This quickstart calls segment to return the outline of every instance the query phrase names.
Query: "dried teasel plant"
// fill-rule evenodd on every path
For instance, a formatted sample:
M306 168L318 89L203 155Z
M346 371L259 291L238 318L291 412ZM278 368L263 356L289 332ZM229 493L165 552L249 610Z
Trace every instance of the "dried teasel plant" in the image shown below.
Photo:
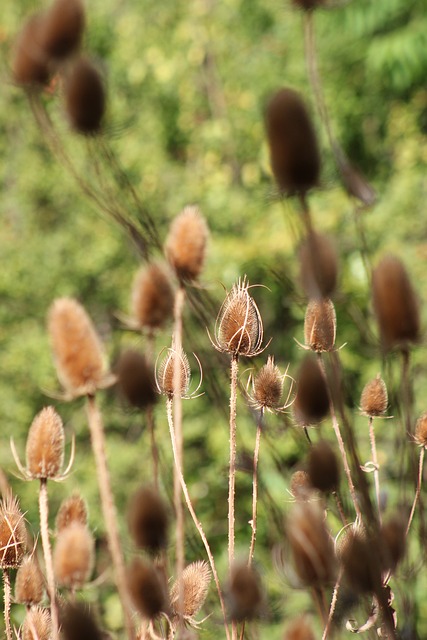
M163 349L158 356L155 368L155 374L156 386L158 393L166 396L168 400L172 400L175 392L174 383L174 377L175 363L177 362L181 370L179 395L184 399L189 399L197 397L197 393L201 386L203 380L201 363L195 354L193 354L199 366L200 376L199 382L195 390L191 394L189 391L191 376L190 366L187 355L182 349L178 355L173 344L172 347ZM158 366L158 361L166 350L166 354Z
M198 622L194 618L201 609L206 599L208 592L212 574L207 562L203 561L196 561L185 567L182 576L183 603L182 614L184 621L196 628L204 621ZM176 580L170 591L170 599L172 610L176 616L178 613L179 585Z
M294 499L298 501L307 501L312 499L314 494L314 488L311 484L309 474L304 470L296 470L292 475L290 479L290 483L289 492Z
M48 610L40 607L36 607L27 611L21 632L22 640L50 640L51 638L52 629L51 618Z
M329 443L321 440L311 447L308 455L307 464L307 471L310 485L314 488L324 493L333 492L337 490L339 485L340 473L337 456Z
M55 60L61 60L71 55L79 48L82 38L85 25L85 15L83 3L79 0L55 0L45 13L41 38L41 43L43 50L47 57Z
M131 317L127 322L128 325L138 330L151 332L162 328L173 317L174 293L169 275L164 267L159 263L153 262L141 268L137 273L134 280L131 297Z
M169 614L170 607L167 589L159 569L149 562L135 557L127 571L127 577L130 596L135 607L142 617L151 621L157 618L163 614Z
M165 243L165 253L169 263L175 272L177 277L180 282L192 282L198 279L203 268L206 252L206 247L208 236L208 228L205 220L197 206L191 205L185 207L181 212L173 221L170 227L169 233Z
M323 299L313 299L309 301L305 314L304 329L305 343L306 347L317 353L332 351L334 349L336 334L336 316L334 304L328 297Z
M315 636L311 625L305 615L297 618L292 620L287 627L283 640L315 640Z
M319 365L316 359L311 355L307 355L301 364L297 378L297 387L296 396L292 407L294 416L298 424L304 427L317 424L327 416L329 412L329 396L326 382Z
M245 564L239 563L233 565L231 570L229 586L227 591L228 611L229 618L235 622L239 622L252 620L260 616L264 603L264 596L259 573L253 567L249 567Z
M332 242L328 236L310 230L307 236L301 245L299 252L300 268L300 279L304 290L310 299L328 298L332 296L336 288L338 275L338 261L336 251Z
M62 529L58 534L54 551L53 559L55 576L57 583L74 591L81 588L88 580L93 569L94 557L94 542L93 537L88 528L78 522L73 522L67 527Z
M33 90L39 90L49 82L50 75L51 71L45 54L41 45L43 26L44 28L44 13L38 12L30 16L25 23L17 37L14 47L12 62L12 74L15 82Z
M360 402L360 407L363 414L371 418L382 416L386 412L388 404L388 396L386 384L379 373L377 376L366 384L362 392Z
M251 373L247 386L247 392L250 384L252 388L252 393L247 393L249 402L251 407L259 411L280 412L285 411L292 403L290 400L293 388L293 378L288 375L288 367L283 375L274 360L274 356L268 356L266 364L261 367L257 373ZM285 402L282 402L283 387L285 379L289 379L290 383Z
M69 497L63 500L57 513L55 524L57 533L61 532L65 528L69 527L72 523L76 522L86 526L88 521L88 511L86 501L78 493L74 493Z
M106 108L106 93L103 79L99 71L93 63L85 57L81 57L74 62L65 79L64 89L65 105L67 114L71 125L74 130L79 133L86 136L98 134L100 132Z
M61 629L63 640L80 640L84 639L97 640L105 640L105 636L99 627L88 605L81 603L73 603L67 602L61 611Z
M142 410L152 406L157 402L158 398L154 368L145 355L133 349L127 349L120 354L115 368L118 384L118 389L122 397L130 406Z
M44 578L37 560L33 554L24 558L16 574L15 585L15 600L17 603L24 604L28 607L40 604L43 598L44 588Z
M417 484L413 502L411 509L405 534L407 537L415 512L416 506L418 502L421 491L425 453L427 446L427 412L425 412L416 420L414 439L416 443L420 448L418 467Z
M128 526L132 537L137 547L154 554L165 548L168 542L169 514L165 502L157 491L153 487L147 486L142 486L132 495L128 508Z

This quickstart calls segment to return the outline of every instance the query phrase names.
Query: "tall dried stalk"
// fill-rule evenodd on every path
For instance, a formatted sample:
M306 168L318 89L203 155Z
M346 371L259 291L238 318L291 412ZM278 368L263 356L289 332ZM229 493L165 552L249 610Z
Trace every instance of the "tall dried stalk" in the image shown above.
M8 568L2 568L3 578L3 588L4 610L4 615L6 635L7 640L13 640L11 622L10 618L11 600L11 592L10 573Z
M260 446L262 431L262 425L264 413L264 408L261 407L257 427L253 461L253 479L252 486L253 484L252 499L252 516L251 525L252 531L248 561L248 566L250 567L253 560L257 529L257 514L258 492L258 467Z
M47 585L47 589L51 607L52 635L53 640L59 639L59 628L58 611L56 599L56 591L51 547L49 538L48 517L48 503L47 482L46 478L40 478L39 499L40 529L46 571Z
M378 510L378 514L379 522L381 525L381 517L380 494L379 467L378 462L376 446L376 442L374 426L373 418L374 417L370 416L369 421L369 427L370 443L372 455L372 461L374 465L374 479L376 499Z

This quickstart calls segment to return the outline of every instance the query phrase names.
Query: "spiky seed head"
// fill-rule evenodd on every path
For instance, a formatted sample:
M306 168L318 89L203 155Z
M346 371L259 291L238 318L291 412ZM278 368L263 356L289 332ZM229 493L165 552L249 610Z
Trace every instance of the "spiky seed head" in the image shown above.
M18 500L10 493L0 502L0 567L4 569L7 568L18 568L22 561L26 548L26 531L24 517L19 507Z
M183 587L183 609L182 611L184 618L193 618L201 609L206 599L208 592L211 579L211 571L207 562L203 561L196 561L187 566L184 570L182 575ZM176 612L179 598L179 584L176 580L170 592L170 598L172 609Z
M419 446L427 448L427 412L424 412L418 419L415 426L415 440Z
M292 474L290 481L290 491L293 496L296 500L300 500L304 501L308 500L312 497L313 493L313 488L310 482L310 478L307 471L302 470L298 470Z
M279 407L283 389L283 377L280 372L279 368L275 365L273 356L269 356L265 365L259 370L254 379L253 391L254 399L258 407L273 411Z
M75 300L71 298L61 298L55 300L49 311L48 326L56 369L59 380L66 390L73 396L84 395L92 393L103 384L105 377L104 359L101 344L93 325L84 308Z
M362 391L360 403L362 412L366 415L372 417L381 416L386 412L388 404L388 395L385 383L380 374L378 374L375 378L367 383Z
M75 589L81 588L86 583L90 576L93 568L94 556L94 542L93 537L87 527L78 522L74 522L68 527L63 529L59 532L54 550L53 557L54 569L56 580L60 585Z
M297 422L302 426L307 426L317 424L327 416L329 412L329 397L326 382L316 358L310 354L305 357L300 367L297 379L297 393L292 407L294 416Z
M372 282L374 308L379 326L382 344L383 348L387 351L395 347L406 350L409 344L418 341L420 332L420 321L418 301L405 267L399 259L394 256L385 256L373 271Z
M24 604L28 606L37 605L42 601L44 589L44 579L37 561L33 556L28 556L23 559L22 563L17 572L15 583L15 601L20 604Z
M376 573L378 566L377 558L374 558L374 554L378 553L378 541L374 544L375 540L357 525L345 530L337 553L342 565L345 580L356 593L371 593L375 591L375 586L380 584L380 575Z
M172 222L165 245L165 254L170 264L180 281L193 281L198 279L203 268L205 258L208 235L208 228L205 220L197 206L186 206L176 218Z
M164 267L158 263L152 263L147 266L140 269L136 274L132 288L131 307L133 319L140 330L146 329L150 330L159 329L165 325L173 316L174 294L170 279Z
M332 583L335 576L336 570L332 539L326 527L322 510L317 503L297 502L288 517L286 531L292 555L293 563L296 574L303 585L313 587Z
M310 300L307 306L304 325L305 343L312 350L318 353L332 351L335 345L336 329L336 316L334 304L328 297L324 299L314 299Z
M228 615L232 621L239 621L255 619L260 614L263 602L263 594L260 577L258 573L255 569L244 564L237 564L232 568L228 596Z
M305 11L310 11L322 6L324 4L324 0L292 0L293 4L297 7Z
M26 448L26 453L27 471L32 478L54 478L60 475L64 457L64 430L62 420L54 408L50 406L43 409L34 419L30 427L27 439Z
M301 617L294 619L289 625L286 630L283 640L315 640L314 633L311 626L309 622L305 616L301 616Z
M49 640L51 637L51 618L48 610L40 607L36 607L27 611L22 630L22 640Z
M98 70L91 61L81 56L74 64L66 80L65 87L65 101L66 111L71 125L75 131L84 135L95 135L100 131L106 107L106 97L104 83L102 78Z
M325 441L320 441L310 448L307 464L307 469L311 485L315 488L324 493L328 493L337 489L339 485L340 472L337 458L333 449L329 443Z
M395 515L382 524L380 531L382 562L383 570L389 572L394 573L397 566L404 557L406 549L406 524L400 515Z
M181 348L181 354L177 354L175 350L171 347L167 352L158 369L157 374L157 385L161 393L171 398L174 396L174 375L175 363L178 359L178 365L180 368L180 380L181 384L180 393L181 397L185 397L188 393L190 382L190 366L187 356Z
M14 47L12 63L12 73L15 80L18 84L41 88L42 86L47 84L49 80L50 72L46 57L41 47L41 33L43 29L45 18L45 14L40 12L31 15L25 23L18 36Z
M60 611L61 638L65 640L105 640L104 634L101 631L91 611L87 605L82 603L67 603Z
M58 60L68 57L78 49L82 38L85 24L85 17L84 8L81 0L55 0L47 11L41 36L41 44L46 55L50 58Z
M154 368L144 355L133 349L128 349L121 353L115 369L118 379L118 388L122 396L128 404L139 409L145 409L155 404L158 398L155 381Z
M311 299L327 298L332 295L336 288L338 272L338 263L336 251L330 239L326 235L313 232L311 232L301 245L299 253L300 263L300 275L302 285L307 295Z
M166 586L159 570L151 563L145 560L139 558L135 558L129 567L127 573L127 579L130 596L135 607L143 617L151 620L157 617L162 613L166 613L170 610Z
M166 546L168 541L168 534L169 516L166 504L158 492L154 488L147 486L143 486L135 492L130 501L128 511L128 524L130 532L135 543L139 548L144 549L152 553L156 553Z
M86 527L88 520L88 513L86 501L77 493L75 493L64 500L61 504L56 517L56 530L59 534L64 529L69 527L73 523L78 523Z

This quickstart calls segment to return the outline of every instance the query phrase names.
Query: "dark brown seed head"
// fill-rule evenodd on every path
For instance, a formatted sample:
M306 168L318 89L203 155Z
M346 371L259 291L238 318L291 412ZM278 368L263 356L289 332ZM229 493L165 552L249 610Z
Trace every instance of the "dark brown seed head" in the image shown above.
M202 270L205 258L208 235L208 228L205 220L196 206L187 206L183 210L173 221L165 244L165 252L168 260L180 281L192 281L197 280Z
M24 604L28 606L37 605L42 601L44 589L44 579L38 563L33 556L27 556L23 561L16 574L15 587L15 601L20 604Z
M301 246L299 254L301 279L302 285L307 295L311 299L316 299L330 297L336 288L338 268L338 263L335 249L330 239L323 234L312 232L305 240Z
M427 412L424 412L418 419L416 423L415 430L415 440L419 446L427 448Z
M386 256L374 270L372 278L373 294L373 303L379 326L382 344L386 351L396 347L405 351L410 343L418 342L420 330L419 304L410 280L405 268L399 259L393 256Z
M65 96L66 110L72 127L79 133L86 135L92 135L98 133L101 127L102 122L105 110L106 100L104 84L103 80L99 72L93 64L86 58L80 58L74 64L65 84Z
M88 516L87 505L83 498L77 493L75 493L62 502L58 511L56 519L56 529L58 533L67 528L73 523L78 523L84 526L87 526Z
M211 579L211 571L206 561L196 561L185 568L182 575L183 587L183 616L187 618L193 618L201 609L206 599ZM173 610L177 610L179 595L179 585L177 581L173 585L170 594L170 599Z
M171 283L168 275L166 271L160 264L154 263L140 269L136 275L133 286L131 303L133 319L140 330L146 329L150 330L159 329L173 317L174 295Z
M139 409L144 409L154 405L158 398L155 381L154 369L147 359L144 355L132 349L128 349L121 354L116 367L116 372L118 379L118 387L122 396L126 401L130 405Z
M61 637L65 640L104 640L104 636L97 624L87 605L80 603L71 604L67 603L60 613Z
M63 529L59 532L54 550L53 558L55 577L58 584L69 588L78 589L82 587L88 580L93 569L94 555L94 540L88 528L78 522L74 522L68 527Z
M322 492L327 493L337 490L339 483L339 470L338 461L334 451L328 442L324 441L320 441L311 447L308 457L307 466L308 475L312 486Z
M373 557L379 544L373 544L374 540L363 530L358 527L352 527L344 532L339 548L337 552L342 564L345 579L354 591L360 593L372 593L375 589L376 585L380 585L380 576L376 574L378 566L377 558Z
M307 426L319 423L323 419L328 415L329 409L329 398L328 391L325 380L319 365L314 356L308 355L302 362L297 379L297 391L295 400L292 406L295 419L302 426Z
M293 4L297 7L303 10L307 11L315 9L322 6L324 4L324 0L292 0Z
M139 548L144 549L152 553L156 553L167 545L169 517L166 505L164 501L155 489L147 486L143 486L133 495L130 501L128 511L128 526L135 543Z
M373 417L382 415L386 412L388 404L388 395L386 386L379 373L375 378L367 383L362 391L360 403L362 412L368 416Z
M159 392L171 398L174 394L174 375L175 363L178 358L178 365L180 368L180 393L181 397L186 397L189 389L190 381L190 367L187 356L183 351L178 355L173 348L167 350L167 354L158 368L156 381Z
M26 532L23 513L20 510L17 499L9 494L0 502L0 568L18 568L22 561L26 548Z
M25 618L22 630L22 640L49 640L51 637L51 619L48 610L43 608L35 607L28 611Z
M44 51L49 58L62 59L70 55L79 47L83 34L85 23L85 17L83 3L79 0L55 0L47 12L46 15L41 36L41 43Z
M228 597L228 613L231 620L236 621L250 620L258 616L260 613L263 602L263 595L260 577L256 571L245 564L237 564L232 569Z
M32 478L54 478L59 475L63 464L64 452L64 430L62 420L53 407L46 407L35 417L32 423L27 437L26 450L27 471Z
M266 126L272 170L281 193L288 195L292 195L296 193L305 193L318 184L320 171L320 158L317 140L311 120L305 105L299 94L287 87L278 91L269 101L266 113Z
M157 617L163 612L167 613L169 610L169 606L166 586L162 577L158 569L152 564L139 558L135 558L129 567L127 572L128 586L131 598L135 607L143 617L151 620Z
M279 408L283 389L283 378L278 367L274 363L274 358L269 356L265 365L259 370L254 379L253 390L253 394L257 407L273 411Z
M395 515L386 522L383 523L380 530L380 535L383 571L389 571L393 573L399 563L403 559L406 549L406 525L401 516Z
M290 481L290 491L293 496L296 500L300 500L304 501L308 500L312 497L313 493L313 488L310 483L310 479L308 473L303 470L298 470L292 474Z
M16 82L21 85L28 85L36 87L40 87L48 83L50 74L49 69L48 62L41 46L41 34L44 26L45 18L45 14L37 13L31 16L25 23L17 38L14 49L12 63L12 70L13 76Z
M306 618L303 616L292 621L287 628L286 632L284 636L283 640L315 640L314 633L311 626Z
M335 342L336 332L336 315L334 305L330 299L327 298L323 299L313 299L309 301L306 312L304 325L305 343L312 350L319 353L333 350Z

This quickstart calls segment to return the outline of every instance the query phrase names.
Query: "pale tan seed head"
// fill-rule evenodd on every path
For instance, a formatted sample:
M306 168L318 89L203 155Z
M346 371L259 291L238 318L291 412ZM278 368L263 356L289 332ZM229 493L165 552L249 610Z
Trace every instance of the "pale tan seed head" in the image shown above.
M183 587L183 616L187 618L193 618L201 609L206 599L211 579L211 571L207 562L203 561L196 561L187 566L184 570L182 575ZM176 611L179 597L179 585L177 580L173 585L170 592L170 599L172 608Z
M26 548L26 542L27 538L24 517L19 507L18 500L10 493L0 502L0 568L18 568L22 561Z
M46 407L35 417L30 427L27 439L26 448L26 455L27 471L30 476L34 478L54 478L60 475L64 457L64 430L62 420L53 407Z
M28 606L37 605L42 601L44 590L44 579L37 561L33 556L26 556L16 574L15 587L15 601L20 604L24 604Z
M73 523L77 522L84 526L87 525L88 519L88 513L86 501L77 493L75 493L64 500L61 504L56 517L56 529L58 533L67 528Z
M117 363L114 368L118 381L118 389L123 399L131 406L142 410L154 405L158 399L158 395L156 391L154 368L145 355L133 349L127 349L121 353Z
M301 616L291 621L286 630L283 640L315 640L315 636L311 625L308 620L305 616Z
M152 263L147 266L140 269L137 273L135 277L132 289L131 304L131 308L133 320L140 330L146 329L151 330L162 328L173 316L174 294L170 279L166 271L163 266L157 263Z
M427 412L424 412L418 419L416 423L415 430L415 440L419 446L427 448Z
M51 618L48 610L40 607L35 607L28 611L25 618L22 630L22 640L50 640L51 636Z
M163 578L160 573L159 569L149 562L136 557L132 562L127 571L127 577L128 587L131 599L135 607L143 617L151 620L157 617L162 613L168 613L170 608L168 598L167 589Z
M205 258L208 235L208 228L205 220L197 206L187 206L182 211L174 220L171 225L165 245L165 253L168 260L180 281L193 281L198 279L203 268Z
M301 246L299 254L300 260L300 269L302 285L307 295L311 299L317 299L327 297L331 297L336 288L338 273L338 261L336 251L330 239L326 235L314 232L311 232Z
M254 399L258 408L263 408L272 411L279 408L283 389L283 377L280 372L279 368L275 365L273 356L269 356L266 363L259 371L254 378L253 391Z
M290 491L293 496L296 500L301 500L303 501L310 500L313 495L313 491L314 489L310 483L310 479L308 473L303 470L298 470L292 474L290 481Z
M335 342L336 332L336 317L335 308L332 302L328 297L324 299L314 299L310 300L307 306L304 325L305 343L310 349L316 352L325 352L333 350Z
M94 556L94 541L92 535L87 527L77 522L73 522L70 526L61 530L58 535L53 555L54 571L56 580L58 584L69 588L77 589L82 587L86 583L90 576L93 568Z
M181 383L179 392L182 397L186 397L188 393L190 382L190 367L187 355L186 355L182 349L180 354L177 354L175 350L172 348L167 350L167 353L165 357L162 361L157 371L156 380L159 392L171 398L174 394L174 376L175 362L178 361L178 365L180 368L180 381Z
M370 417L381 416L386 412L388 404L388 398L387 389L384 381L379 374L375 378L367 383L362 391L360 403L361 409L363 413Z

